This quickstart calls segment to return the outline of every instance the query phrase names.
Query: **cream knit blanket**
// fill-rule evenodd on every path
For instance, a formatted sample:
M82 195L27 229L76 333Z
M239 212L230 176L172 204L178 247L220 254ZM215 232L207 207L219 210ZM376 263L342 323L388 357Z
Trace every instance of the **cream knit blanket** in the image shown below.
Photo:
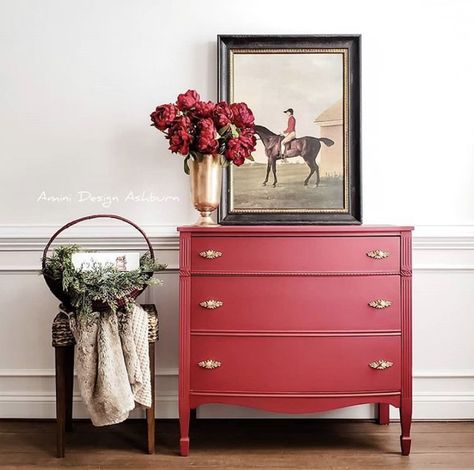
M130 313L120 312L95 312L90 316L73 314L69 314L71 328L76 341L76 368L81 395L91 416L92 423L96 426L103 426L123 422L135 407L135 402L145 407L151 407L151 393L148 336L148 313L136 304Z

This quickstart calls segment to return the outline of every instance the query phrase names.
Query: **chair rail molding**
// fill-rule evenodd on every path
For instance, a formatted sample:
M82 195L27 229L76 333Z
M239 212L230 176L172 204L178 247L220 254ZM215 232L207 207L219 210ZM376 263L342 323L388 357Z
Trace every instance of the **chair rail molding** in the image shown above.
M112 250L117 248L132 249L142 248L144 245L142 236L129 227L109 224L99 225L84 224L72 227L65 232L53 245L68 243L76 243L88 249L102 249L106 247ZM0 225L0 251L42 251L52 235L62 224L55 225ZM140 225L150 239L156 250L177 250L179 245L176 226L166 225L144 225Z
M143 246L141 236L128 226L110 225L84 224L72 227L63 235L58 243L79 243L83 246L91 249L107 247L114 249L121 247L128 249L135 249ZM474 224L470 225L417 225L413 234L413 249L418 250L474 250ZM6 225L0 224L0 251L31 251L42 250L52 234L62 225L58 224ZM147 234L157 250L178 250L178 234L174 225L144 224L140 226Z

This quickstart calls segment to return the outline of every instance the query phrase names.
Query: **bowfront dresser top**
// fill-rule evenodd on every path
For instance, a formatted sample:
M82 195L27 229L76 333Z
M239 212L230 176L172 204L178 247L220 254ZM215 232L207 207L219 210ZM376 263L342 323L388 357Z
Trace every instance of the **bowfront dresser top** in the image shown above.
M180 226L180 366L179 383L180 447L182 456L189 453L189 422L191 410L208 403L232 404L285 413L309 413L367 403L377 403L380 424L388 424L388 405L400 408L402 454L409 455L412 400L411 340L411 227L380 226L229 226L206 228Z

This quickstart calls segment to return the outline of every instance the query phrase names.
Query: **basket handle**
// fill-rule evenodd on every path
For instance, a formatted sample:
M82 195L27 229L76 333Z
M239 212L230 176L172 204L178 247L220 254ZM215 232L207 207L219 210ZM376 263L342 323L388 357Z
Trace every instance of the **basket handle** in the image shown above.
M46 261L47 253L52 243L59 234L68 228L74 225L83 221L99 218L107 218L116 219L125 222L130 225L134 227L143 237L147 243L151 258L154 262L155 259L153 249L150 241L143 230L139 226L133 222L121 216L112 214L96 214L82 217L72 221L66 224L55 232L50 239L47 244L43 252L42 263L42 267L44 271L46 265Z

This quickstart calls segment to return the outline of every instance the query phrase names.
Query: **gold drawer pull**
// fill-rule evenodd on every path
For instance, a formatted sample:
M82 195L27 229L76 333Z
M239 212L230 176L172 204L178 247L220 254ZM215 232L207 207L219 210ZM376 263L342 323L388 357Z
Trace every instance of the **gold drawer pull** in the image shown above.
M222 256L222 252L213 250L207 250L199 253L199 254L202 258L209 259L214 259Z
M206 359L208 360L204 360L198 363L198 366L205 369L211 369L209 370L215 369L221 366L222 363L219 361L214 360L210 359Z
M381 359L381 360L376 361L369 363L369 366L374 369L379 370L383 370L389 368L393 366L393 362Z
M222 306L223 306L223 302L218 300L210 299L205 301L200 302L200 306L207 309L216 309Z
M379 250L375 250L367 252L367 256L373 259L382 259L387 258L390 254L390 252L381 250L377 249Z
M382 309L390 307L392 304L393 303L389 300L381 299L377 299L368 303L369 306L376 309Z

